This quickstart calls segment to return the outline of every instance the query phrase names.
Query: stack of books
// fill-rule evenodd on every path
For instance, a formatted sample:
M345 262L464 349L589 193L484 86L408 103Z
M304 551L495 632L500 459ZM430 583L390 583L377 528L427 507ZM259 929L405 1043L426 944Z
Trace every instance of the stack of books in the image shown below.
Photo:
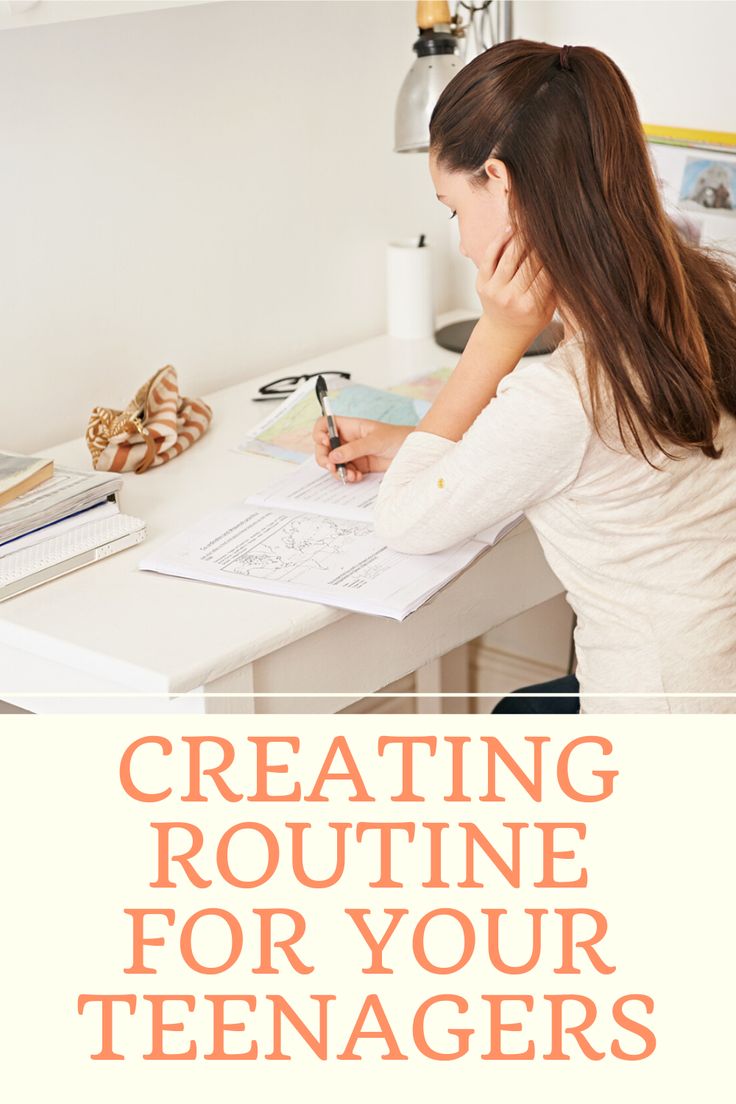
M30 490L47 480L53 475L53 461L43 458L33 457L12 453L0 452L0 507L4 506L13 499Z
M0 601L142 541L145 535L145 525L141 520L121 513L118 499L123 480L115 474L81 472L53 466L52 461L0 452Z

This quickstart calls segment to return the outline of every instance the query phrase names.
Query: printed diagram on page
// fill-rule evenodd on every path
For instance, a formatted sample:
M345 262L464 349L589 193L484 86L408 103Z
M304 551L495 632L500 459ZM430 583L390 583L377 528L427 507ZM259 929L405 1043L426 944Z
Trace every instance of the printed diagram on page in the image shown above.
M254 535L251 519L247 519L235 530L222 535L222 539L211 548L202 559L216 564L221 570L241 575L273 579L298 579L311 574L313 570L341 575L348 564L336 563L335 550L344 546L344 542L367 535L371 527L360 524L302 515L286 519L279 515L262 517Z

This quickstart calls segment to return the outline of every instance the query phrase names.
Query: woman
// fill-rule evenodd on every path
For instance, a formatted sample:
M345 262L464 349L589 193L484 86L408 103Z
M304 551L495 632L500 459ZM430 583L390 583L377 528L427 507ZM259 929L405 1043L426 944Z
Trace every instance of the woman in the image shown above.
M476 263L483 314L446 388L416 429L339 418L343 446L330 453L322 422L315 426L316 459L334 472L336 462L349 461L351 480L368 471L386 471L377 505L376 528L390 546L408 553L428 553L447 547L522 509L527 514L577 616L575 640L583 711L736 711L736 698L686 697L736 691L736 275L725 261L682 239L663 211L632 92L614 62L596 49L515 40L496 45L460 71L439 98L430 126L430 170L438 197L459 218L462 252ZM564 340L544 363L520 360L525 349L557 308L564 323Z

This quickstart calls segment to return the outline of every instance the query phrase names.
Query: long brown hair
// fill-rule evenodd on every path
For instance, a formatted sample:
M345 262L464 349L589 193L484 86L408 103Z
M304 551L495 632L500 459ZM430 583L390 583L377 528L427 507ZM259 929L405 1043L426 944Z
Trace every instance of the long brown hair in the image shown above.
M619 435L646 455L649 444L672 456L669 447L700 448L709 458L721 455L714 442L722 408L736 415L736 272L723 256L687 242L664 212L633 94L621 71L604 53L589 47L556 47L540 42L513 40L492 47L461 70L442 93L430 121L430 149L443 168L467 174L480 185L488 181L483 165L491 155L503 161L510 175L510 220L547 270L560 305L581 326L594 422L599 429L605 394L612 401Z

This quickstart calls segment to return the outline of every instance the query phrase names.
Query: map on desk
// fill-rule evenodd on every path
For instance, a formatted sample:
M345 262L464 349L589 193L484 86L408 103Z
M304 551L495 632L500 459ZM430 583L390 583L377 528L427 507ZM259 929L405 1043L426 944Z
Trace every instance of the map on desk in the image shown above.
M441 368L400 385L384 390L360 384L346 383L330 390L331 405L335 415L364 418L394 424L415 425L420 421L451 374L452 368ZM315 422L321 413L315 390L314 380L307 380L287 399L279 402L279 407L252 429L237 450L271 456L280 459L300 463L313 452L312 431Z

